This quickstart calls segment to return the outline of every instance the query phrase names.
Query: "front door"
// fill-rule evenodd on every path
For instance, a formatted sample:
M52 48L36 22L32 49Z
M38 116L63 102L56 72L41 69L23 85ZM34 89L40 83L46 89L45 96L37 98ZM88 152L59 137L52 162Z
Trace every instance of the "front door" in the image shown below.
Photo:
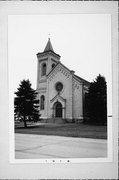
M62 117L62 104L59 102L57 102L55 109L55 117Z

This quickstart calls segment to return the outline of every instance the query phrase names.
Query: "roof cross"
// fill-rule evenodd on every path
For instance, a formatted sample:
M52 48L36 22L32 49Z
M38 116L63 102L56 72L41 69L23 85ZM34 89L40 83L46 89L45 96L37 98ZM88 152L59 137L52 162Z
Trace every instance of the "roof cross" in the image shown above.
M49 41L50 39L51 34L49 32L48 37Z

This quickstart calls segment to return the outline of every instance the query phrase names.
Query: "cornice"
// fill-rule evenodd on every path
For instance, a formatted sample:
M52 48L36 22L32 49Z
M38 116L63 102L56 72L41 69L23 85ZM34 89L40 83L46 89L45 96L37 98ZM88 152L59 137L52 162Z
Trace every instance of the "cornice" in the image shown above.
M35 54L38 56L36 57L41 57L47 55L51 55L55 57L60 59L61 56L58 54L57 54L54 52L50 50L50 51L43 52Z

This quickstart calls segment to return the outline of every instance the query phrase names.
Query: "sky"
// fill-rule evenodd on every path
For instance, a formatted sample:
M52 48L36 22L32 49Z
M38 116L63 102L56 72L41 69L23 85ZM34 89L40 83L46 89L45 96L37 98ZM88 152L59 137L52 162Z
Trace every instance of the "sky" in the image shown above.
M17 89L21 80L25 79L29 79L32 84L32 88L36 89L37 75L37 59L36 54L43 51L47 43L49 36L55 53L59 54L61 57L61 62L71 70L75 70L75 74L91 82L100 74L106 78L107 83L107 87L109 110L109 114L111 114L112 94L112 70L111 47L111 16L108 14L59 14L56 15L52 14L48 15L8 15L8 56L10 87L14 93Z

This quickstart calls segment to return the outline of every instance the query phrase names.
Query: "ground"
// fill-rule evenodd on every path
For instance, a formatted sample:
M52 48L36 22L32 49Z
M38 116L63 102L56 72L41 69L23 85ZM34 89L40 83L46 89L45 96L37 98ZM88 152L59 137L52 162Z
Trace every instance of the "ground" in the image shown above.
M19 124L15 130L15 158L18 159L29 159L50 158L87 158L106 157L107 155L107 127L105 126L97 126L91 125L70 123L66 124L60 124L38 123L31 123L27 126L29 127L24 129L23 124Z
M24 128L22 123L22 126L19 125L19 127L15 129L15 133L29 134L44 135L53 135L57 136L74 137L82 137L87 138L102 139L106 139L107 137L107 126L90 125L79 123L81 124L74 124L76 123L68 124L58 124L38 123L34 124L36 125L32 124L32 125L30 124L28 128Z
M24 134L20 134L16 133L15 136L15 158L18 159L39 159L46 158L44 159L57 158L99 158L106 157L107 155L107 140L101 139L81 138L68 137L56 136L38 135Z

